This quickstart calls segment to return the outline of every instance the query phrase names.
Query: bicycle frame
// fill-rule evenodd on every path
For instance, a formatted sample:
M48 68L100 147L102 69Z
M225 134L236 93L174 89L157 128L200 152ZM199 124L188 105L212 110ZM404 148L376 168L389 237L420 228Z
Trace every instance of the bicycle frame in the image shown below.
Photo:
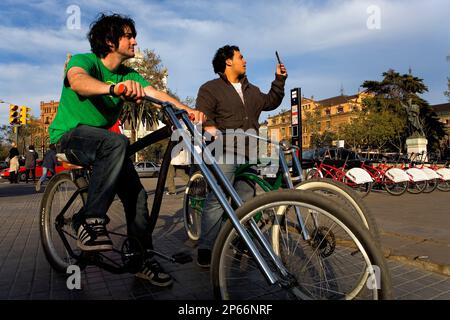
M242 206L243 202L230 182L224 175L218 166L214 158L202 140L201 135L189 119L186 111L180 110L175 111L173 105L167 102L163 102L150 97L145 97L146 101L156 104L161 106L164 113L175 130L179 130L185 148L192 156L195 163L197 163L207 183L222 206L226 215L230 220L234 228L244 241L255 258L257 264L270 284L283 283L287 280L289 283L293 279L282 263L280 259L274 252L269 242L264 238L255 221L251 220L250 224L252 231L282 275L283 280L271 270L254 244L252 239L240 223L231 205L227 200L227 196L230 196L234 204L239 207ZM176 145L176 141L170 141L163 159L156 189L151 215L152 225L156 224L163 195L163 191L167 173L171 158L172 149ZM129 151L130 155L157 141L170 137L172 130L167 126L146 136L130 146ZM190 136L186 133L178 118L179 116L191 135ZM199 146L203 152L204 162L198 150ZM225 190L222 191L219 185ZM206 165L206 162L211 164Z

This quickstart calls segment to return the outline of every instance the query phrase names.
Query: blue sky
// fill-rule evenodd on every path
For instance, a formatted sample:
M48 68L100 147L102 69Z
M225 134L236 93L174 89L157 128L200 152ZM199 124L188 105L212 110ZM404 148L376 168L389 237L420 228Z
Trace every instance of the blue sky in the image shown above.
M154 49L169 72L168 86L181 97L195 96L200 85L215 77L211 65L211 60L217 48L225 44L237 44L246 58L249 80L264 91L268 90L273 79L276 61L274 51L278 51L288 70L289 76L286 85L286 96L280 108L289 108L289 89L301 86L304 96L325 99L339 94L342 85L345 94L354 94L365 80L381 80L381 73L391 68L406 74L411 66L413 74L423 79L430 91L422 96L432 104L447 102L444 93L450 72L450 64L445 57L450 55L449 20L450 0L432 0L426 1L382 0L303 1L297 0L259 1L193 1L189 0L169 1L118 0L42 1L3 0L0 10L0 99L33 108L33 115L39 116L39 101L59 100L64 62L67 53L89 52L89 45L86 36L90 24L99 12L116 12L129 15L135 20L138 33L137 41L141 49ZM67 21L71 21L72 12L66 12L72 4L80 9L80 28L68 28ZM8 122L8 105L0 103L0 125Z

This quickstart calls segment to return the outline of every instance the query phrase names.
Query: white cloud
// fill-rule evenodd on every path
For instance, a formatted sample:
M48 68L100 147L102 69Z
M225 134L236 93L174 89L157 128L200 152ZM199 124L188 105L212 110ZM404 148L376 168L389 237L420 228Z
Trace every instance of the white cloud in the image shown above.
M49 65L43 66L27 64L0 64L0 86L1 90L0 97L1 100L19 105L24 105L32 108L32 116L39 116L40 112L40 101L58 100L62 85L63 65ZM0 123L4 124L8 122L8 106L5 104L0 104L1 111L0 114Z

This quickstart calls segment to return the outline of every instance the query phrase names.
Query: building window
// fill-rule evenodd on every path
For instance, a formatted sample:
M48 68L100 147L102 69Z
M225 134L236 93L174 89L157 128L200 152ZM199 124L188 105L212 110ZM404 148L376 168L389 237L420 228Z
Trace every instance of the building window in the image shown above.
M282 138L284 138L286 134L286 129L285 128L281 128L281 134Z
M331 111L328 107L325 111L325 113L327 116L331 115Z
M341 106L340 105L337 109L337 113L343 113L344 112L344 108Z

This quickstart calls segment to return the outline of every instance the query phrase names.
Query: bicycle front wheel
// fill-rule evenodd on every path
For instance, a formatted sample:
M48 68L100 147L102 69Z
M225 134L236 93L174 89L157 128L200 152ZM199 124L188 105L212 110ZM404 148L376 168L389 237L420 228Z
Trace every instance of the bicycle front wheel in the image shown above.
M249 252L245 243L239 237L229 221L223 227L214 245L212 264L212 280L215 296L222 299L266 299L297 299L299 295L295 292L301 292L301 297L311 299L387 299L391 297L391 289L389 272L379 246L367 230L340 209L336 207L335 203L326 198L309 191L284 190L263 194L245 203L236 213L240 221L273 272L282 278L281 274L261 245L252 234L249 224L252 220L256 222L260 230L286 268L295 279L295 284L287 287L280 283L271 286L260 270L255 260ZM310 239L306 239L295 212L299 211ZM375 286L369 280L380 279Z
M337 202L342 209L358 221L361 221L362 225L367 228L376 240L380 239L378 226L370 210L365 203L361 196L359 196L356 192L346 185L328 178L314 179L304 181L294 187L299 190L310 190L328 197Z
M56 271L65 273L69 265L77 264L82 252L78 248L76 244L77 236L72 224L74 215L82 209L85 203L87 196L87 191L77 194L80 184L86 185L84 178L79 178L76 184L72 179L70 173L65 172L54 175L46 188L41 202L40 211L40 233L41 241L47 260Z
M183 217L185 229L187 236L192 240L196 241L199 239L201 232L201 216L206 197L207 189L207 184L205 179L200 171L196 171L191 176L189 180L185 191L183 205Z

